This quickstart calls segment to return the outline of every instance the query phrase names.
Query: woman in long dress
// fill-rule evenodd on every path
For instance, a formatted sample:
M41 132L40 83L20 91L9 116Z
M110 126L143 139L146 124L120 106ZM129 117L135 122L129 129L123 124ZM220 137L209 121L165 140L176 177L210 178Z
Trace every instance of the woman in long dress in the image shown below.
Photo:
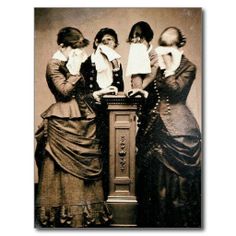
M36 155L36 159L39 171L39 179L38 188L35 205L36 209L36 227L82 227L98 225L107 225L111 219L111 215L104 201L102 182L102 173L101 146L100 141L97 137L97 128L95 120L96 114L94 111L95 102L94 98L106 93L108 90L99 90L94 93L86 93L84 79L80 73L80 65L87 58L83 48L87 46L88 42L77 28L69 27L65 27L58 32L57 41L59 48L48 63L46 73L46 77L49 88L55 98L56 102L49 107L42 115L43 120L43 124L36 133L37 142Z
M85 85L87 93L92 93L97 90L110 88L111 93L116 93L124 90L124 86L122 65L120 61L121 57L116 51L119 44L118 40L118 36L115 30L110 28L105 27L100 29L95 36L93 44L94 52L88 57L84 63L82 63L80 72L83 76L85 80ZM109 132L108 128L109 124L107 105L101 101L100 102L98 97L98 103L96 111L97 133L101 142L101 146L103 161L103 179L104 195L106 200L109 193L109 169L108 171L109 165L108 161L109 157Z
M137 158L138 177L137 182L137 194L139 206L138 213L138 225L145 227L201 227L201 138L201 134L197 123L191 112L186 105L186 100L189 93L196 74L196 66L184 56L181 49L187 41L181 31L175 27L169 27L164 30L161 35L159 41L159 47L156 49L159 67L156 75L148 85L142 87L148 95L140 116L140 125L137 136L137 145L138 149ZM135 87L131 95L136 93ZM142 83L145 84L145 78Z

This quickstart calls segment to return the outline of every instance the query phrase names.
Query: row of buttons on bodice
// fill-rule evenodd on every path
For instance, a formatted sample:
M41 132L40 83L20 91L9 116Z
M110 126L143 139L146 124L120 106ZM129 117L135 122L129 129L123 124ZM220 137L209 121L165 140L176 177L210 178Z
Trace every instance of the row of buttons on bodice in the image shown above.
M88 86L90 90L90 92L93 92L94 90L94 81L96 80L95 76L96 78L95 73L95 63L92 63L92 69L90 73L89 82ZM118 71L114 71L114 74L113 74L116 80L118 79L119 75L119 69ZM120 81L116 81L116 84L120 85L118 84L122 83Z
M89 85L88 86L90 90L90 92L93 92L94 84L93 85L95 78L95 65L96 64L92 63L92 68L91 73L89 79Z
M153 113L159 113L158 108L160 104L161 98L165 97L163 98L165 98L165 100L167 108L166 114L169 114L171 111L169 100L169 96L167 95L163 96L163 97L161 97L160 93L158 89L157 82L158 81L154 80L154 89L157 95L157 101L153 109L152 110Z
M165 114L170 114L171 110L169 101L169 97L170 96L161 94L159 90L158 89L157 81L155 79L154 82L154 87L153 85L154 91L155 91L157 96L157 100L154 106L151 111L148 124L146 128L144 128L144 132L143 135L147 135L149 131L153 132L153 128L160 118L160 112L159 108L161 100L163 100L164 98L167 107L167 111L165 111Z

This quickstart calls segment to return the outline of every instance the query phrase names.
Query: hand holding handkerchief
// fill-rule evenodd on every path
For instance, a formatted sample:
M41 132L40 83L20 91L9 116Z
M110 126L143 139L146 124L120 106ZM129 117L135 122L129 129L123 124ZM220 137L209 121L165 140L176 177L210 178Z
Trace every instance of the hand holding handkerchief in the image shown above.
M72 50L69 56L69 59L66 66L71 74L74 75L76 75L80 73L80 69L81 65L87 58L88 57L85 51L82 49L77 48Z
M147 74L151 73L151 69L149 55L148 56L147 46L141 43L131 43L130 48L128 59L127 67L126 72L126 76L128 76L136 74Z

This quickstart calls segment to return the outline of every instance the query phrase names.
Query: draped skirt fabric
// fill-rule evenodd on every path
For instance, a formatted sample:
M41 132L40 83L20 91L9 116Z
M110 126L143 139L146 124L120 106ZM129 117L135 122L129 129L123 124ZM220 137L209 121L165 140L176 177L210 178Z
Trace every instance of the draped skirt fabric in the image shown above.
M147 130L146 126L141 126L137 136L138 153L137 156L137 195L139 204L138 215L138 225L145 227L201 227L201 174L200 163L201 141L199 137L189 135L175 136L170 136L159 116L156 120L151 122L152 126Z
M104 201L104 198L101 178L102 168L100 145L96 137L96 125L94 119L74 119L74 120L55 118L49 118L44 128L46 131L46 141L44 146L39 141L40 147L37 151L36 160L39 167L39 177L38 190L36 198L36 226L43 227L84 227L92 225L106 225L111 219L111 214Z

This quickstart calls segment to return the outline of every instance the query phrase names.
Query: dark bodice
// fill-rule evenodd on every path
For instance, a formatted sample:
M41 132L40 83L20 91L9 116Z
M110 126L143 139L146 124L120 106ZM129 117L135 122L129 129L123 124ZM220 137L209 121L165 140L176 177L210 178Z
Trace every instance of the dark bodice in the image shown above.
M68 70L66 66L66 62L55 59L51 59L47 65L46 76L47 82L50 90L55 97L56 103L52 104L42 115L43 118L53 117L68 118L91 117L95 116L93 109L91 108L94 100L91 94L86 93L84 80L82 76L78 75L71 75Z
M80 71L83 76L85 80L85 87L87 92L91 93L94 91L99 90L101 89L98 84L97 81L97 73L95 65L91 60L91 56L87 58L87 60L81 65L81 69ZM113 71L113 81L111 85L112 86L114 86L118 88L118 91L123 91L124 89L123 74L122 67L120 64L120 70L116 71Z
M81 76L79 75L71 75L68 70L66 66L66 62L54 59L50 60L47 66L46 75L47 82L50 90L54 96L57 102L58 101L63 101L65 102L71 100L76 94L76 93L84 91L83 90L83 80Z
M159 68L155 79L146 89L149 93L143 113L152 115L159 114L162 120L168 131L172 135L189 135L200 136L198 124L197 123L191 112L186 105L186 100L193 82L195 78L196 70L195 65L190 62L187 58L183 56L180 65L176 71L174 75L165 78L162 71Z

